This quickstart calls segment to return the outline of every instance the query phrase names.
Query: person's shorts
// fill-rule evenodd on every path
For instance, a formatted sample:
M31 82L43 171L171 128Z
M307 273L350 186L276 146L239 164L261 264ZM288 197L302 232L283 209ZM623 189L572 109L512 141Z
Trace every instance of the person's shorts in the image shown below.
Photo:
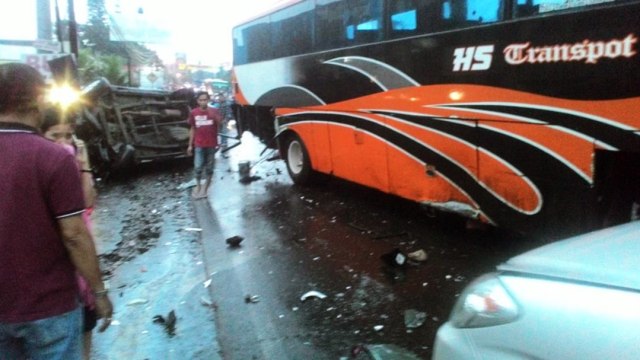
M92 310L87 307L83 307L84 312L83 331L86 332L90 332L96 327L97 323L97 314L95 310Z
M210 176L213 174L215 165L215 154L217 150L216 148L204 148L196 147L194 150L194 167L195 177L198 178L204 173L205 175Z
M37 359L49 359L82 360L82 338L81 334L82 316L82 311L80 307L74 310L57 316L23 323L0 323L0 360L16 360L28 358Z

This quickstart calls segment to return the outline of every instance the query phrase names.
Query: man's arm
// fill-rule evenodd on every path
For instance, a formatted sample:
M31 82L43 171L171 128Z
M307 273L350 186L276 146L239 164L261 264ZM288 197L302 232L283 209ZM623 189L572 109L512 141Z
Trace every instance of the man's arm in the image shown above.
M190 156L193 155L193 148L195 133L195 127L193 126L191 126L189 130L189 141L187 150L187 154Z
M104 331L110 324L113 311L112 305L107 295L105 287L103 283L101 273L94 243L92 238L80 214L59 219L58 221L61 231L63 242L77 271L85 278L96 296L96 310L99 318L105 318L98 331Z

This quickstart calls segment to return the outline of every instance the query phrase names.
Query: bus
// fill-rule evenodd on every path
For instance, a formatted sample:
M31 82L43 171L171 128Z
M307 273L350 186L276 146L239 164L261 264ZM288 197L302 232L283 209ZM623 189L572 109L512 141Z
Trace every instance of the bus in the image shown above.
M286 2L276 9L235 26L232 33L234 52L233 80L239 124L279 151L294 182L304 184L327 174L472 219L524 233L572 234L637 219L640 197L640 1L606 0L310 0Z

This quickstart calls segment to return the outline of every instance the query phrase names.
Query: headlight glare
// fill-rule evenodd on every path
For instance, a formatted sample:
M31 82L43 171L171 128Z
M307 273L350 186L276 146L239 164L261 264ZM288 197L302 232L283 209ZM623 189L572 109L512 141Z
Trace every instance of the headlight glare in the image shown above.
M513 321L518 317L519 313L518 306L501 282L494 274L488 274L477 279L466 288L459 298L454 307L450 317L450 321L455 327L462 328L472 328L492 326L508 323Z

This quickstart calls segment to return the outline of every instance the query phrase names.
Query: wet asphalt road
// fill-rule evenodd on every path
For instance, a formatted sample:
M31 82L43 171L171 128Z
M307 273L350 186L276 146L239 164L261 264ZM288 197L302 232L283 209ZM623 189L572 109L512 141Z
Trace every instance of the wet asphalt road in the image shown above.
M337 359L348 355L353 346L360 344L394 344L410 350L422 358L430 358L436 330L446 319L458 293L470 280L511 256L536 245L532 241L494 230L482 231L465 229L465 221L455 216L431 213L418 205L341 181L331 181L322 185L308 188L292 185L282 161L268 162L259 157L260 146L246 137L243 145L229 152L229 158L218 158L215 184L208 201L194 201L194 208L201 228L206 270L211 279L211 294L215 307L219 343L224 359ZM429 259L399 269L388 266L381 257L397 249L406 253L424 249ZM405 326L404 313L411 309L426 313L426 322L421 326L412 330ZM253 165L251 175L261 178L248 184L240 184L237 163L249 159ZM238 248L229 248L224 239L237 235L245 239ZM307 291L318 291L327 297L300 300ZM258 302L245 302L254 295Z
M190 200L189 189L177 188L190 179L190 163L164 163L142 168L123 179L111 182L103 192L95 215L102 265L109 275L115 299L118 324L96 338L95 359L337 359L348 356L353 347L360 344L395 344L425 359L430 358L436 329L445 321L457 295L468 282L508 258L541 243L496 230L467 230L463 220L455 216L430 212L415 204L344 182L332 180L322 185L308 188L292 185L283 161L265 161L270 151L260 156L262 146L245 133L242 145L217 158L214 184L208 200ZM406 253L424 249L428 260L398 268L389 267L381 257L396 249ZM178 317L176 336L168 336L152 317L175 309ZM412 309L426 314L426 320L420 327L412 329L405 327L405 311ZM239 182L238 165L239 161L251 161L255 181L245 184ZM235 234L244 238L240 247L230 248L224 241ZM323 300L314 296L302 302L301 297L311 290L327 296Z

